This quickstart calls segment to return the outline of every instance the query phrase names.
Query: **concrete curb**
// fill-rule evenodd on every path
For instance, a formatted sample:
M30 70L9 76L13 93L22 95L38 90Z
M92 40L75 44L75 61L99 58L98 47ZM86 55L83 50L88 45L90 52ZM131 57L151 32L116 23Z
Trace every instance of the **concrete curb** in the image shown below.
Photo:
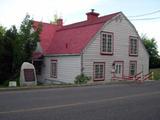
M71 84L67 85L69 84L63 85L47 85L35 86L31 86L17 87L4 87L0 88L0 92L7 91L14 91L29 90L43 89L47 89L62 88L77 87L85 87L90 86L105 85L109 85L118 84L116 85L121 84L144 84L142 83L137 83L134 81L114 81L106 83L101 83L87 84L82 84L78 85L74 84ZM149 80L145 81L145 83L151 82L155 82L155 80Z

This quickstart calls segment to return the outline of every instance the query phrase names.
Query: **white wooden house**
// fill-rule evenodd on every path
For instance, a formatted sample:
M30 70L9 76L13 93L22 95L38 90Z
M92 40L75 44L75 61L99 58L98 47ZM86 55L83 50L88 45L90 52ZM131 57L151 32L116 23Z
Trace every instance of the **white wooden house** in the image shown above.
M86 13L87 20L80 22L68 25L63 25L63 20L58 18L57 24L42 23L42 31L40 37L41 41L33 55L34 63L37 69L38 80L44 83L49 82L58 82L73 83L76 76L82 73L92 78L91 82L107 82L111 81L114 71L114 76L122 78L125 76L133 76L140 72L143 72L143 74L148 74L149 70L149 56L141 40L137 31L134 26L126 17L122 12L119 12L100 17L98 13L92 12ZM34 21L34 30L38 26L39 22Z

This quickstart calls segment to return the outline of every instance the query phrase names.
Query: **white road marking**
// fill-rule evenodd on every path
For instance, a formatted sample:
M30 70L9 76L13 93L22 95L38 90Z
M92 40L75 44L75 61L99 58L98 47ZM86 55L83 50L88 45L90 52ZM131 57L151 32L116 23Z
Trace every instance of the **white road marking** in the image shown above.
M142 96L140 97L151 95L156 95L160 94L160 91L155 91L157 92L144 93L136 94L127 96L123 96L111 98L102 99L100 100L96 100L84 102L70 103L72 104L57 105L51 106L39 107L27 109L23 109L8 111L1 111L0 114L5 114L14 113L27 112L38 111L43 110L56 109L60 108L71 107L81 105L93 104L97 103L106 102L118 100L121 100L134 97L137 97Z

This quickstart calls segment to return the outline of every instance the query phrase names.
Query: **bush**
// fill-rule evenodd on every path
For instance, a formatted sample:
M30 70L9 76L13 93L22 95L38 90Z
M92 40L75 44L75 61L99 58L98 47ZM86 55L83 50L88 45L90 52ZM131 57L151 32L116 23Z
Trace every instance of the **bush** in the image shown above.
M77 84L86 84L90 79L91 81L91 77L89 77L83 74L79 74L81 75L76 76L74 83Z

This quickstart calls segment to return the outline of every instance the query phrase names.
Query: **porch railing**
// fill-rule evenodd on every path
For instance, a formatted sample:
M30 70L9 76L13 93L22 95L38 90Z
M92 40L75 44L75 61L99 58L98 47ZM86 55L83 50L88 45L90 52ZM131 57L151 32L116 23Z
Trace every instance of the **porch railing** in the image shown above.
M141 83L145 81L146 80L153 80L153 76L155 76L153 74L155 73L151 72L145 75L144 76L142 71L133 76L128 76L116 77L116 75L113 75L115 73L112 73L112 81L113 80L121 80L119 81L126 80L130 80L138 82L142 82Z

